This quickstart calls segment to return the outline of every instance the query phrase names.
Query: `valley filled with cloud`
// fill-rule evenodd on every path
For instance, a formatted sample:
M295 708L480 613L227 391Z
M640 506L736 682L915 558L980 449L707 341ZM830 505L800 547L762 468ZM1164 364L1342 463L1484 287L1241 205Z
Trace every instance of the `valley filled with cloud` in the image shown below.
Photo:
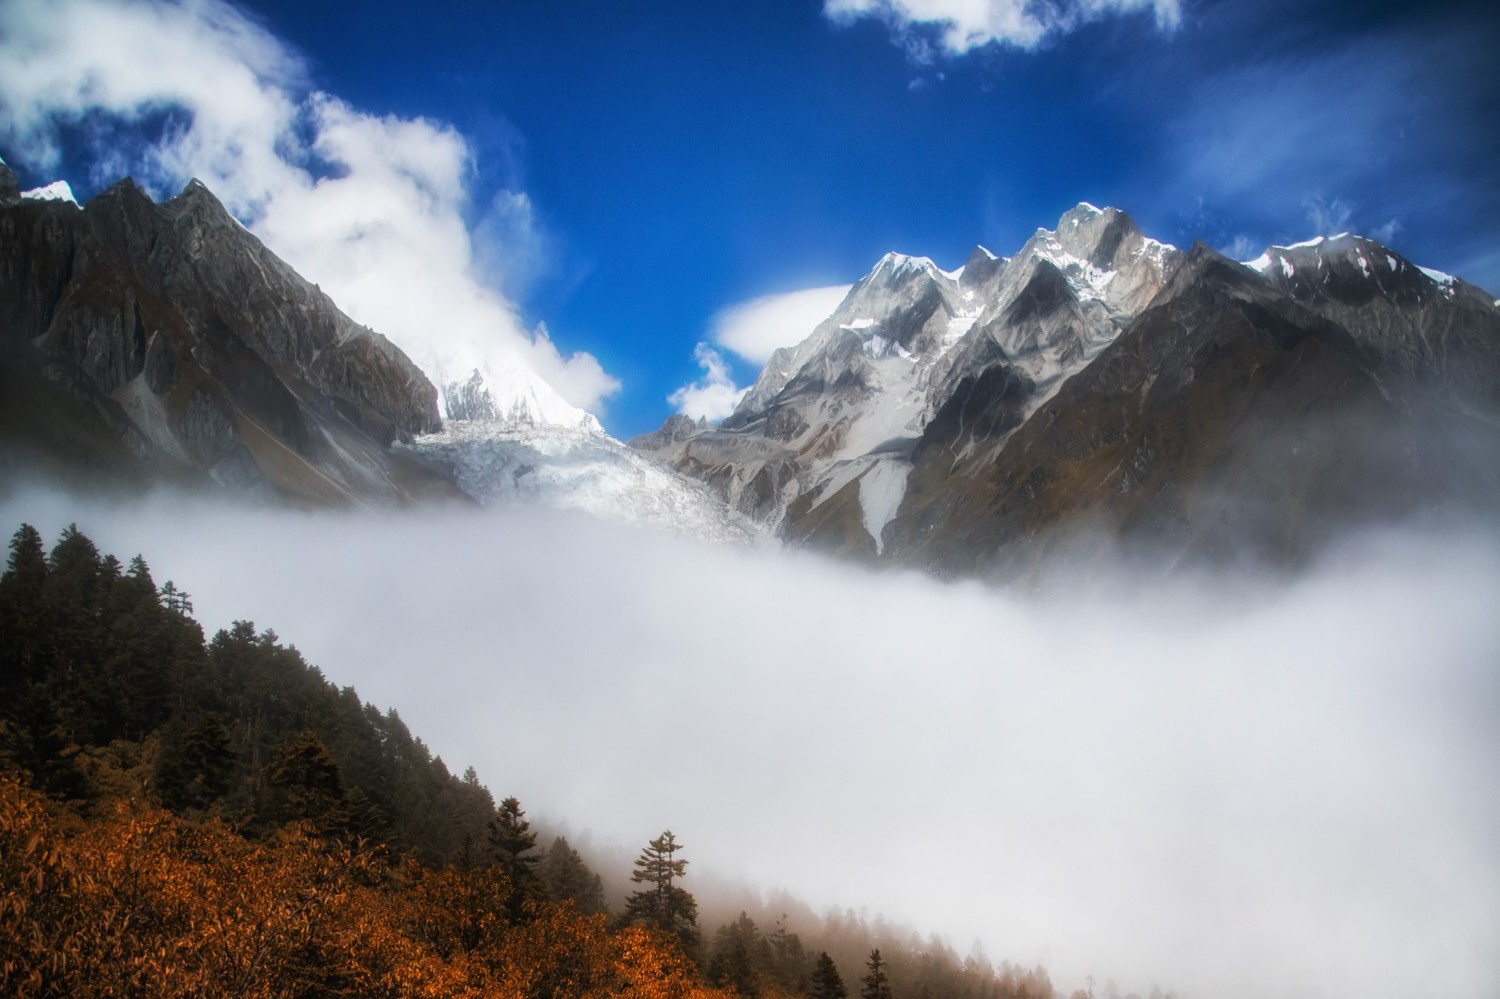
M399 714L457 772L472 764L490 787L603 848L625 851L666 825L679 834L698 876L787 891L817 910L850 907L946 936L961 949L977 938L993 958L1046 965L1061 988L1111 976L1124 988L1234 997L1480 995L1495 988L1500 800L1493 777L1500 697L1493 666L1500 653L1500 545L1493 530L1371 532L1294 577L1201 574L1165 581L1121 565L1083 579L1057 573L1033 592L936 582L908 572L869 573L790 553L726 551L534 509L356 516L225 509L174 498L93 500L22 487L0 502L7 523L32 522L50 539L73 520L108 551L145 554L155 576L186 588L208 632L247 618L295 645L332 680Z

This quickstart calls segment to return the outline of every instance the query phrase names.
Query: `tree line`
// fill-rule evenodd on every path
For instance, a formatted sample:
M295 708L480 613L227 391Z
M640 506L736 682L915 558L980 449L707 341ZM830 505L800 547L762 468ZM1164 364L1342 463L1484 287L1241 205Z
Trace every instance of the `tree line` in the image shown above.
M681 844L669 829L649 841L635 861L623 909L610 913L603 880L563 836L543 847L516 797L496 801L472 768L456 776L399 719L333 684L273 632L241 620L205 639L187 592L170 580L158 586L139 554L124 565L70 525L48 552L37 530L24 524L14 534L0 588L0 993L11 995L199 994L282 995L740 996L887 999L924 996L1050 999L1046 972L957 959L942 946L906 945L836 918L806 921L807 944L780 919L768 929L744 913L703 935Z

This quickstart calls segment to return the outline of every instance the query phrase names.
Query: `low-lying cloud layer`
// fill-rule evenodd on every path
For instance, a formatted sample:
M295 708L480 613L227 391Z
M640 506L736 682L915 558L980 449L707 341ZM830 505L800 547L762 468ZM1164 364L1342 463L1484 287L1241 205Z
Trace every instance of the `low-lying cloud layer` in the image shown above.
M299 646L329 677L400 714L456 770L472 763L497 794L517 794L533 817L564 821L630 853L666 826L676 831L697 871L787 888L813 905L865 907L967 945L979 936L993 957L1047 964L1064 995L1091 973L1145 994L1153 982L1186 994L1230 997L1484 995L1500 991L1500 787L1493 770L1500 744L1500 541L1495 534L1370 536L1296 581L1209 576L1145 587L1127 573L1088 585L1055 579L1041 598L893 573L878 576L792 554L731 553L529 510L358 517L222 510L168 499L142 505L85 501L29 488L0 501L4 523L34 522L51 541L69 520L121 557L143 551L156 577L187 588L208 631L246 617Z
M57 169L67 141L81 144L97 185L131 174L157 197L170 196L194 175L205 182L269 247L330 294L348 314L386 334L432 374L444 358L515 373L534 372L572 405L595 412L620 386L589 353L562 354L548 336L527 332L514 306L480 278L480 259L504 258L521 271L541 248L528 245L530 202L518 191L496 201L506 224L483 229L508 234L518 242L477 254L467 220L474 157L464 136L440 121L369 113L311 87L302 58L254 20L222 0L2 0L0 9L0 136L34 169ZM441 372L462 380L469 370Z

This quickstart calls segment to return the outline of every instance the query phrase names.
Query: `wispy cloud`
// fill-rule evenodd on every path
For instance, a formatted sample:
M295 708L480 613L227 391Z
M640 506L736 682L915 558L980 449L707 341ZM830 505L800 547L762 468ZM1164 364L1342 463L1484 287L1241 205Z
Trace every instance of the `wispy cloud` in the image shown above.
M1153 176L1150 186L1156 197L1180 206L1196 197L1230 219L1236 233L1258 225L1257 240L1268 244L1348 229L1375 237L1418 234L1398 220L1417 220L1428 244L1401 248L1414 255L1438 253L1462 258L1493 238L1493 230L1473 223L1500 208L1492 167L1500 142L1489 122L1496 90L1485 33L1452 18L1342 38L1333 44L1225 67L1179 67L1177 72L1199 76L1182 111L1163 133L1163 164L1169 179ZM1472 250L1457 241L1474 240Z
M1221 253L1233 260L1246 261L1258 256L1265 247L1246 234L1239 234L1218 248Z
M0 136L33 171L59 167L65 136L83 144L95 183L132 173L158 196L172 194L192 175L204 180L270 247L326 290L354 317L382 331L429 368L434 356L482 353L516 369L535 371L573 405L596 410L620 385L587 353L562 354L548 338L528 334L511 302L481 280L465 215L475 166L466 138L441 121L369 114L331 95L310 91L302 58L259 24L222 0L7 0L0 7ZM514 217L525 201L510 203L504 233L519 259L530 257L528 220Z
M994 43L1029 50L1051 37L1070 32L1085 24L1112 16L1151 12L1161 30L1171 30L1180 23L1180 0L1062 0L1040 4L1031 0L824 0L824 15L837 24L847 24L862 18L878 18L888 26L894 39L916 66L933 63L939 51L953 57Z
M679 413L695 419L705 418L712 422L721 421L732 413L747 390L734 384L732 372L722 355L707 344L701 342L695 346L694 357L704 372L702 379L676 389L669 397L669 401Z
M1336 198L1329 200L1319 197L1310 197L1304 200L1307 220L1313 234L1320 235L1331 235L1347 232L1353 213L1351 206L1343 200Z
M1122 567L1098 586L1064 578L1032 598L900 573L870 574L803 556L711 550L572 518L522 511L351 518L81 499L25 490L0 498L0 523L31 520L51 538L72 519L110 552L145 554L157 578L186 586L208 631L245 617L293 642L332 679L399 713L456 771L472 763L497 794L517 794L536 819L562 820L627 853L669 824L687 845L691 876L712 872L790 890L815 906L862 906L1012 960L1046 963L1065 996L1091 972L1145 996L1154 982L1182 993L1238 999L1497 995L1500 983L1493 942L1500 937L1500 791L1492 776L1499 745L1500 549L1494 533L1374 536L1291 582L1214 576L1151 586Z

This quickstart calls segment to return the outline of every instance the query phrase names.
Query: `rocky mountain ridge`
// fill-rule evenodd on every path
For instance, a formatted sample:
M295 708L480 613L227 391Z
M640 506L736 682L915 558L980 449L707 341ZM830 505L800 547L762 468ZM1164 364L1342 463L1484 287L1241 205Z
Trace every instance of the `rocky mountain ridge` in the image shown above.
M927 259L887 253L830 316L793 347L777 351L731 416L718 427L677 417L625 447L535 376L478 343L446 344L421 367L383 336L355 322L257 240L198 182L159 205L126 180L79 207L58 185L23 193L0 164L0 459L66 466L80 481L170 479L300 505L417 504L437 499L549 505L719 542L757 545L770 537L854 559L963 575L1015 575L1064 550L1143 544L1172 560L1253 556L1295 562L1338 528L1385 516L1500 508L1500 303L1468 283L1416 266L1379 243L1346 234L1275 248L1243 265L1200 245L1185 253L1146 236L1124 212L1082 203L1006 258L976 246L960 269L946 272Z
M279 498L334 504L375 500L412 502L447 491L441 476L385 447L439 427L435 388L385 337L355 323L233 220L207 188L196 182L160 206L127 179L79 207L69 200L4 197L0 212L0 322L7 362L6 440L23 448L38 435L91 440L105 465ZM14 177L0 165L0 186L13 193ZM51 447L49 457L63 459L66 448Z
M758 543L765 533L712 498L706 488L648 460L606 435L594 417L568 404L539 377L506 353L461 340L424 353L425 370L383 336L355 322L243 227L201 182L192 181L175 197L156 205L134 182L123 180L80 207L63 185L21 193L8 167L0 168L0 465L39 465L87 483L170 481L278 502L318 506L417 504L437 499L536 503L726 543Z
M1335 525L1447 505L1500 513L1500 304L1472 285L1416 266L1375 242L1345 235L1269 250L1249 265L1230 261L1199 244L1187 254L1149 238L1122 212L1081 203L1006 259L978 247L959 271L945 273L926 259L887 254L834 312L797 346L777 352L731 417L712 429L675 424L631 443L666 464L705 481L727 502L794 542L849 557L969 575L1023 571L1085 527L1101 547L1147 541L1168 558L1219 558L1246 551L1276 562L1293 561L1314 549Z

